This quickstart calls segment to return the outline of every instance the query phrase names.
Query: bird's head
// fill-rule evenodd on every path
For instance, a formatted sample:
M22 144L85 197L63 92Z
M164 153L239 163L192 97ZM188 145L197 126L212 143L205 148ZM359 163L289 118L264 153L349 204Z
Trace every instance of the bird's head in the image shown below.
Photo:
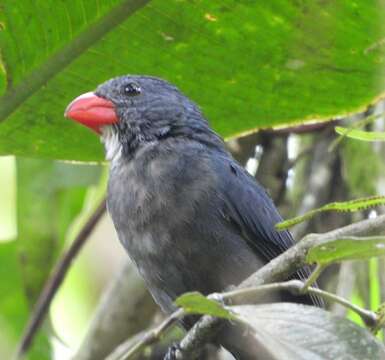
M203 117L198 107L171 84L158 78L146 76L133 76L129 75L111 79L97 87L95 91L84 94L73 100L68 106L65 112L65 116L83 124L102 136L102 140L105 144L108 159L123 155L129 157L141 146L152 142L156 142L171 136L181 136L194 137L200 132L218 138L208 126L207 122Z

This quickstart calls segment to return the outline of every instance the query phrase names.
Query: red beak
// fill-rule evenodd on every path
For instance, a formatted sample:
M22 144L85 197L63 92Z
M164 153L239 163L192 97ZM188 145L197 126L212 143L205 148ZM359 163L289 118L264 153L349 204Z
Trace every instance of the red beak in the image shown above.
M113 124L118 122L118 118L115 112L115 105L110 101L100 97L91 92L79 96L70 103L67 107L64 114L65 117L70 118L88 127L97 133L101 135L101 127Z

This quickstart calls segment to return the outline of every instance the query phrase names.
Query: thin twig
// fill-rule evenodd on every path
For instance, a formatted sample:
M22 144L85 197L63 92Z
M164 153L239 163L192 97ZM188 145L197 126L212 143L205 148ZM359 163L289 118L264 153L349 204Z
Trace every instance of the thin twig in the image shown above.
M155 328L144 334L141 340L135 344L122 356L117 359L121 360L126 360L141 352L145 347L150 345L159 340L162 335L173 325L175 324L177 320L181 319L185 314L184 309L180 308L173 313L168 317L159 325ZM114 355L115 351L105 359L116 359Z
M277 281L286 277L305 265L307 252L313 247L318 245L322 245L327 243L347 236L365 234L371 233L385 229L385 215L381 215L375 218L363 220L322 234L308 234L296 244L283 253L273 259L241 283L239 287L249 287L263 284L269 282Z
M314 269L309 277L306 281L302 289L302 293L306 293L310 286L315 283L315 282L318 278L322 272L325 268L325 266L320 264L317 264L316 268Z
M47 313L53 298L62 283L63 280L68 271L73 260L77 255L97 223L105 212L106 208L106 199L104 198L91 216L82 228L68 250L58 262L51 275L46 282L25 328L18 349L16 357L21 358L28 350Z
M378 317L375 312L370 311L360 307L339 296L329 292L322 290L318 288L310 287L305 288L306 283L299 280L291 280L289 281L269 284L243 289L235 290L223 293L222 292L221 298L226 301L230 300L233 303L239 304L243 303L243 298L249 298L250 295L254 296L271 291L280 291L285 290L293 292L296 295L300 295L306 293L317 295L327 300L333 301L340 304L349 309L350 309L358 314L367 326L372 327L378 323Z
M127 340L117 346L113 351L113 352L106 357L105 360L118 360L122 359L122 357L130 351L132 347L142 340L147 332L145 329L137 334L131 337Z
M340 304L349 309L357 313L368 327L371 327L378 323L378 319L377 315L373 312L360 307L337 295L317 288L308 288L308 292L312 294L320 296L327 300L333 301Z

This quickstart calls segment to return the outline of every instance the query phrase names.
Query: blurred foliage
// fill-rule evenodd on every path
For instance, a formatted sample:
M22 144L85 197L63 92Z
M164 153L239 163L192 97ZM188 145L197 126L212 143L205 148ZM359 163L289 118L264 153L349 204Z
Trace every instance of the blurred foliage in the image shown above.
M67 229L75 217L82 209L87 186L96 184L99 180L101 167L86 165L74 165L56 162L51 160L17 158L18 225L18 248L25 289L30 305L34 304L63 244Z
M226 137L255 128L302 122L306 119L324 119L358 110L379 96L384 91L384 82L378 79L384 64L382 22L383 9L381 2L369 1L310 2L286 0L263 2L227 0L223 1L174 1L155 0L144 6L148 1L122 1L84 2L77 0L58 2L53 0L35 3L18 2L2 0L0 43L3 65L0 80L0 153L82 160L102 160L102 149L96 138L86 129L63 118L63 112L67 104L76 96L115 75L130 73L141 73L159 76L174 82L187 94L200 104L216 130Z
M71 267L51 305L51 315L52 325L56 333L59 333L62 341L71 349L80 345L93 310L97 303L98 299L100 280L95 272L95 270L89 263L90 254L87 254L87 250L83 249ZM72 222L70 227L66 229L65 243L69 246L95 208L100 202L105 193L107 177L107 169L103 169L100 180L97 186L88 187L82 206L81 211ZM104 259L94 259L93 257L92 261L97 262ZM95 246L93 243L88 246ZM98 267L101 265L93 265Z
M344 140L341 149L343 157L343 165L344 177L349 187L352 197L358 197L371 195L377 192L376 188L379 174L380 174L381 163L382 159L380 155L374 151L372 144L362 141Z
M13 156L4 156L0 158L0 170L1 174L0 179L0 197L1 201L0 212L0 242L3 241L15 239L17 234L16 217L16 186L15 179L16 173L15 164L15 160Z
M84 209L87 190L89 186L99 184L101 176L101 166L63 163L51 160L17 158L17 222L18 232L17 241L0 244L1 270L6 272L0 275L2 286L0 301L0 322L6 329L11 328L6 333L8 346L13 351L28 318L30 310L34 304L54 264L63 248L65 241L69 239L73 225L77 223L77 232L92 209L90 204ZM48 341L42 332L41 340L37 342L30 356L37 359L49 358L47 354ZM79 221L78 217L83 209L87 213L83 215L83 220ZM103 194L105 187L105 176L102 182ZM94 195L92 203L96 203ZM100 200L99 194L96 201Z
M11 355L14 351L16 342L19 338L22 331L29 316L29 307L27 299L25 295L23 286L19 260L17 253L17 242L11 241L12 242L0 243L0 313L0 322L2 330L0 334L0 344L5 343L6 347L0 349L0 354L2 359L10 359ZM31 351L28 356L29 359L36 360L41 360L50 359L50 354L48 341L45 332L41 332L37 338ZM4 350L5 354L2 353Z

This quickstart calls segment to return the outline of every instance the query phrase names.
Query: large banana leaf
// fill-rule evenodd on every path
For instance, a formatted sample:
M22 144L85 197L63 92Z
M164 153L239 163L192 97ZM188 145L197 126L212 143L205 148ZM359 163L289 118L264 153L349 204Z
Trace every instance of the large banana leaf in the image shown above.
M97 138L86 129L63 118L64 108L71 99L83 92L91 90L99 83L118 74L142 73L160 76L174 82L188 95L200 104L215 129L225 136L231 136L257 128L298 123L312 119L326 120L333 116L346 114L361 109L383 93L384 42L382 28L384 9L379 1L369 0L314 1L292 0L256 1L242 0L203 0L199 1L167 0L61 1L24 1L2 0L0 15L0 47L3 67L0 74L0 152L42 157L81 160L102 160L102 150Z

